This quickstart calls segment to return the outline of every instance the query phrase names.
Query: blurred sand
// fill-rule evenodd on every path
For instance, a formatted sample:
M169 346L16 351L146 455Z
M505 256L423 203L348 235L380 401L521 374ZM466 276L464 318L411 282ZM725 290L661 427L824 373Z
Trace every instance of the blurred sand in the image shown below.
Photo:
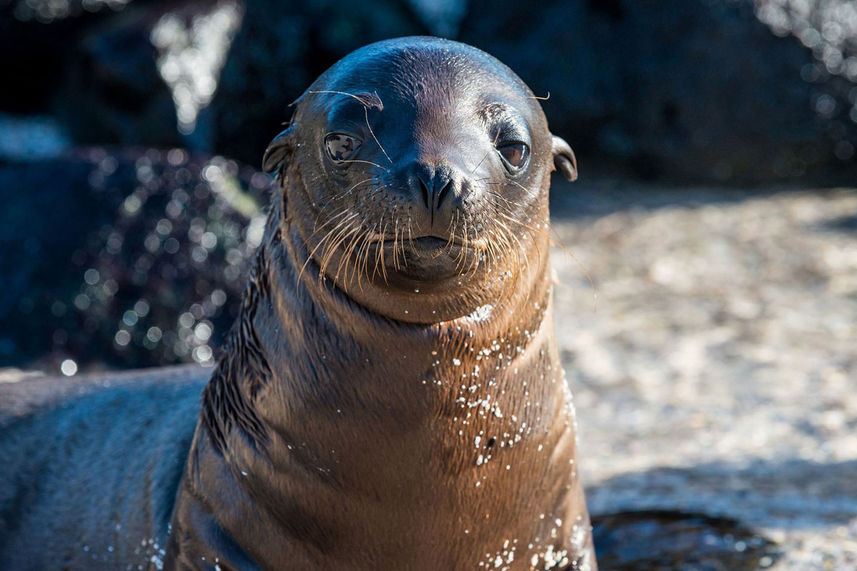
M558 248L551 252L560 283L555 298L558 342L578 410L583 473L593 514L644 508L680 509L734 517L781 543L784 554L774 569L857 569L857 189L793 190L759 193L707 188L689 189L650 187L622 181L598 180L571 185L555 184L552 194L553 229L557 237L590 273L597 287L597 299L578 262Z

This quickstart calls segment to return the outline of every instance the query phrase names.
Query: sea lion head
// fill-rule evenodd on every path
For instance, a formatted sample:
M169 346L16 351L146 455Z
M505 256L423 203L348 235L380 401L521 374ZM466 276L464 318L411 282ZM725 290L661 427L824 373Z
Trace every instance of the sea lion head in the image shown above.
M384 317L412 323L436 323L464 317L497 305L516 292L525 292L547 272L549 173L557 167L570 181L577 177L574 155L564 140L551 135L538 99L510 69L484 52L461 43L427 37L409 37L375 43L353 52L330 68L298 100L291 125L271 142L263 161L265 170L278 172L285 205L282 217L303 243L308 260L321 279L329 279L357 303Z

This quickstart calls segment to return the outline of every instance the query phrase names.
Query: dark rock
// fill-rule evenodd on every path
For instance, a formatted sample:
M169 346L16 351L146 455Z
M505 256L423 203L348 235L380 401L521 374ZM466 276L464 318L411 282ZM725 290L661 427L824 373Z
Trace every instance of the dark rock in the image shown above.
M539 96L551 95L543 105L554 130L567 138L586 160L603 160L612 170L617 163L629 165L637 174L650 177L665 175L692 180L769 181L849 165L854 168L853 144L857 139L857 127L848 117L848 89L854 85L839 76L822 84L805 81L807 70L819 66L811 51L793 37L778 37L755 17L753 3L748 0L724 2L708 0L633 1L547 0L536 11L521 3L472 0L469 16L464 19L460 39L489 51L516 70Z
M182 138L176 129L176 111L170 91L160 75L156 64L158 52L149 40L154 25L170 6L162 3L137 3L110 18L89 27L70 48L71 56L64 70L63 80L54 97L54 107L56 114L75 143L79 145L112 145L127 146L136 145L165 147L182 145Z
M70 357L82 368L150 366L183 362L209 362L235 317L251 254L261 236L261 205L267 202L268 176L220 157L194 156L178 148L169 151L145 150L114 153L96 148L61 160L2 165L0 169L0 193L5 207L0 211L0 275L4 276L4 286L0 292L0 366L38 367L55 373L59 362Z
M78 145L103 144L175 146L182 140L176 129L176 114L169 89L159 75L156 63L157 53L149 38L152 28L162 15L175 7L176 2L147 0L121 2L74 0L0 0L0 49L5 54L0 63L0 74L13 84L0 91L0 111L21 115L51 113L56 115L64 129Z
M70 60L71 51L68 46L73 46L88 27L109 17L113 10L103 10L95 12L83 10L79 3L66 3L65 10L57 11L64 3L58 3L18 0L0 0L0 52L3 56L0 60L0 77L4 78L4 88L0 90L0 110L15 113L44 113L50 109L54 95L62 82L64 71Z

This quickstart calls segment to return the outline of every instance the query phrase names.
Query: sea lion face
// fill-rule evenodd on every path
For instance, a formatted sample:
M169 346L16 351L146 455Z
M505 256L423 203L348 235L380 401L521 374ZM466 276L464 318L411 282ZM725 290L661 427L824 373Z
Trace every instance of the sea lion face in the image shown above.
M524 267L544 265L547 246L547 191L556 156L568 167L574 163L569 147L550 134L539 103L523 82L501 63L473 47L432 38L405 38L371 45L349 55L323 74L299 100L292 127L274 141L266 156L266 168L275 168L280 159L299 171L302 181L295 196L287 196L288 205L301 211L289 219L300 222L307 248L321 275L331 279L359 303L384 316L405 321L431 323L466 316L481 307L494 304L525 277Z

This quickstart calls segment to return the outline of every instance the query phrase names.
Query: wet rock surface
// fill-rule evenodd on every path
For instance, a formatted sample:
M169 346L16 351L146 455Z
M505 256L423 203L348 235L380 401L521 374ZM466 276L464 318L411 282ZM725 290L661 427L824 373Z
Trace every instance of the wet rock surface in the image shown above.
M582 470L593 515L644 510L669 510L730 518L775 544L774 569L849 569L857 566L857 407L854 388L857 370L857 189L787 190L751 194L715 188L677 189L605 180L553 186L552 207L554 232L571 254L555 249L553 259L560 283L556 290L557 337L578 412ZM673 549L672 535L664 534L662 548ZM596 284L597 298L581 267L587 270ZM695 569L739 568L728 564Z

